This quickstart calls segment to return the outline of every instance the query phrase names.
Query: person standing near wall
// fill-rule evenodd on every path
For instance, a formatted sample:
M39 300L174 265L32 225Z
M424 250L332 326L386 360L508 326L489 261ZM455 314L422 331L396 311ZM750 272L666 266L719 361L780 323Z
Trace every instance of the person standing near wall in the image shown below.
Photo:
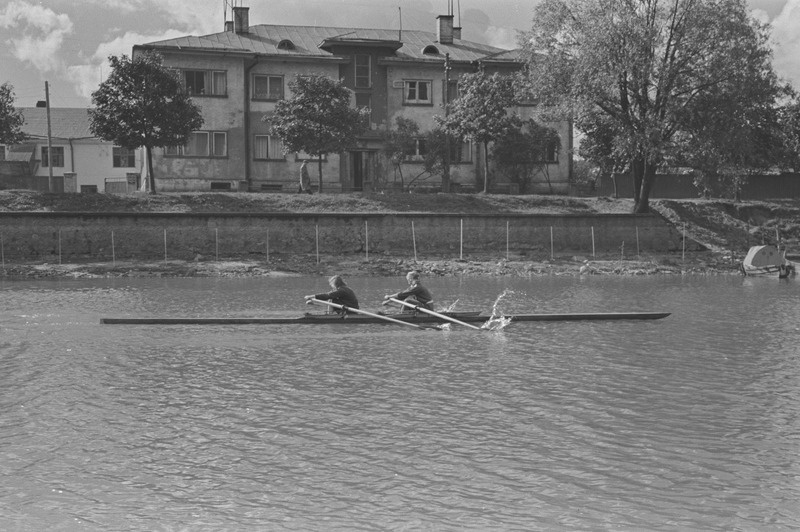
M298 193L305 193L312 194L310 178L307 166L307 161L303 159L300 169L300 179Z

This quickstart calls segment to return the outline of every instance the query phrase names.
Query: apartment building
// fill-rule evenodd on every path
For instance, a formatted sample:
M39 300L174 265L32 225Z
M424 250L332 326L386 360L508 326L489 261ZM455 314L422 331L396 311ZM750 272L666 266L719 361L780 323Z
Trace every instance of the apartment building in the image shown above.
M290 97L288 83L298 74L318 74L341 80L353 93L352 105L370 108L369 128L358 140L357 145L346 153L330 154L323 162L323 188L326 192L373 190L377 181L392 181L390 165L381 157L382 131L393 126L398 115L415 121L423 133L435 127L434 115L442 115L445 95L445 61L450 65L448 98L456 97L458 76L482 68L489 72L512 72L522 67L517 52L461 39L461 28L455 27L453 15L440 15L432 24L435 31L308 26L250 25L248 7L235 7L232 20L225 23L224 31L204 36L188 36L133 46L133 56L154 50L162 55L166 66L179 70L183 85L203 111L204 130L194 132L186 146L153 150L154 171L159 191L245 190L250 191L295 190L300 163L311 156L301 153L284 154L280 140L269 135L269 125L262 119L272 113L278 100ZM550 124L561 136L562 150L549 152L546 168L549 184L535 182L533 189L567 191L571 168L571 124ZM467 141L454 149L450 181L467 189L482 181L481 151ZM413 176L421 172L419 159L426 146L421 141L404 165L404 175ZM433 176L418 183L434 187L440 184L440 176ZM515 111L525 118L532 110L522 106Z

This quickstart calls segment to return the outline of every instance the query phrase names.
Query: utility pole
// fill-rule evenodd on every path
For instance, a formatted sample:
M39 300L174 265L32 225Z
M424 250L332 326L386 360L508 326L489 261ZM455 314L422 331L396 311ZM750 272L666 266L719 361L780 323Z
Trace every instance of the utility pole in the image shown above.
M49 89L49 85L47 81L45 81L46 103L47 129L47 143L48 165L48 192L53 192L53 173L52 169L53 165L53 158L51 138L51 119L50 108Z
M442 192L449 193L450 191L450 134L445 131L445 149L442 180ZM444 81L444 108L445 120L449 113L449 97L450 75L450 53L445 53L444 72L445 76Z

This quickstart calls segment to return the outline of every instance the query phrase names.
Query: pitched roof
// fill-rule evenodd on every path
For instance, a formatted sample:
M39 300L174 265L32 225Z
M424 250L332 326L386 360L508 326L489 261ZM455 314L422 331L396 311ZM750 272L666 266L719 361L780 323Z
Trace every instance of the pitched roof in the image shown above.
M343 44L381 41L387 43L395 42L402 45L395 54L397 59L414 60L430 60L431 56L422 52L426 46L433 45L439 50L442 59L449 52L451 61L476 61L492 55L495 60L499 57L509 61L517 60L506 55L511 51L483 44L457 39L451 45L437 42L437 33L417 30L397 30L311 26L255 25L246 34L227 31L201 36L187 36L148 43L140 46L146 48L193 50L212 52L232 52L276 56L327 58L336 58L334 54L319 48L323 41L335 40ZM277 46L283 41L290 41L294 46L294 50Z
M66 139L95 138L89 127L89 116L87 108L50 108L51 137ZM47 109L38 107L24 107L19 109L23 114L25 121L22 127L22 131L32 138L47 138Z

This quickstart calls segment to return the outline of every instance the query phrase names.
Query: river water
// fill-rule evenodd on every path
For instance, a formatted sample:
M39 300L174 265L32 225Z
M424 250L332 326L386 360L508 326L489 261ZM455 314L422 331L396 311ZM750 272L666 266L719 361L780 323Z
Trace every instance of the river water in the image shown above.
M263 325L171 326L100 325L100 317L283 316L306 312L301 295L327 289L323 278L62 280L0 282L0 530L797 530L800 521L800 280L756 279L736 276L552 277L525 278L435 278L427 282L441 305L488 310L502 293L499 309L511 312L670 311L671 317L654 321L513 323L499 332L467 330L424 331L393 325L333 326ZM403 279L349 278L366 309L403 286Z

